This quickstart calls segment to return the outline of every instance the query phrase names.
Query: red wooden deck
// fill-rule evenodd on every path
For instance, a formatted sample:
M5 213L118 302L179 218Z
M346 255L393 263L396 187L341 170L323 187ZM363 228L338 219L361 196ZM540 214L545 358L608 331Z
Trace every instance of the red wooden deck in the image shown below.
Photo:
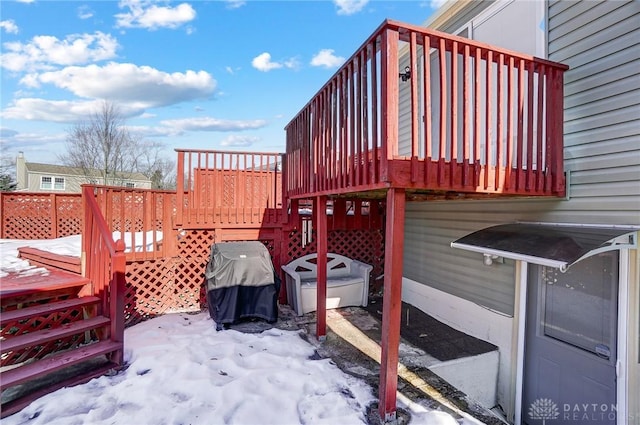
M386 20L365 42L286 126L286 152L283 162L285 199L313 198L317 207L318 240L327 239L325 206L329 197L352 197L386 199L385 240L389 242L385 249L382 348L378 412L381 423L395 423L399 334L405 206L407 199L449 199L516 196L564 197L565 183L563 164L563 74L567 66L421 27ZM325 307L326 275L318 272L317 337L325 338ZM327 245L318 243L318 265L326 261Z
M55 269L67 271L78 275L82 275L81 265L81 261L79 257L57 254L35 248L27 247L18 248L19 258L28 260L33 265L43 267L52 267Z
M130 324L170 309L199 306L202 274L212 242L227 240L260 240L268 244L276 266L315 249L320 265L329 250L367 261L364 255L379 263L384 252L384 278L383 331L379 413L384 421L395 419L399 325L405 201L414 199L521 196L564 196L565 184L563 169L563 73L567 66L442 33L392 21L385 21L286 127L286 154L212 151L178 150L177 192L84 186L82 201L85 214L81 217L86 276L94 284L93 292L100 300L99 310L110 320L109 343L116 347L111 361L121 366L124 322ZM40 226L53 238L77 227L78 209L56 205L67 198L31 196L25 201L14 196L0 197L3 206L2 237L28 238ZM0 294L34 296L40 291L62 285L62 272L51 272L49 276L3 277ZM327 277L320 273L318 280L317 336L323 337L326 331L324 294ZM124 234L142 233L142 249L124 254L124 243L113 243L112 231ZM315 206L313 218L298 214L298 206L307 199ZM406 62L411 78L398 78ZM384 228L385 235L379 243L373 234ZM44 217L39 215L44 204L52 206ZM367 213L363 214L363 199L371 200ZM347 202L355 215L347 216ZM333 213L329 218L326 206L331 205Z
M563 79L564 65L420 27L386 20L361 47L320 90L286 127L285 192L288 197L310 197L320 195L350 195L383 197L386 189L393 187L406 189L408 194L445 197L452 193L459 197L474 197L492 195L533 196L563 196L565 189L563 168ZM398 76L401 65L406 64L411 76L405 82Z
M81 287L90 282L88 279L76 274L60 270L39 268L42 271L32 272L11 273L7 276L2 277L0 288L0 297L4 300L10 297L23 297L35 295L41 292L50 291L72 287Z

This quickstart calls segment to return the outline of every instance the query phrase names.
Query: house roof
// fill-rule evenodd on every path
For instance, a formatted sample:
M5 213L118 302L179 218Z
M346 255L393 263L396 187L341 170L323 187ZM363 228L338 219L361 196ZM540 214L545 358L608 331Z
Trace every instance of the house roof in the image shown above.
M101 178L103 174L98 170L88 170L85 172L82 168L59 165L38 163L29 162L24 164L29 172L33 172L50 174L67 175L83 176ZM122 172L118 174L118 178L121 178L131 180L146 181L150 180L143 174L137 172L133 173Z

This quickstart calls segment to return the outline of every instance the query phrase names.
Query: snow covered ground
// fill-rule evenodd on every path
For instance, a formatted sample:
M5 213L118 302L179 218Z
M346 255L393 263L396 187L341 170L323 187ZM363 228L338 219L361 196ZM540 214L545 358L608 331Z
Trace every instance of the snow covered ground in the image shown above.
M194 425L233 424L252 425L339 424L344 425L365 423L366 407L375 400L371 388L365 382L343 372L329 359L318 359L313 346L302 339L298 331L290 331L273 328L259 333L244 333L231 329L218 332L207 312L194 314L178 313L155 318L125 329L125 353L126 369L113 376L102 376L82 385L58 390L37 400L21 411L2 420L2 425L77 425ZM22 241L0 240L0 279L7 272L33 272L34 268L17 258L17 247L28 246L69 255L80 255L80 236L71 236L49 241ZM468 425L479 423L469 417L459 422L447 413L425 409L420 405L402 406L412 414L411 424L455 425L460 423Z

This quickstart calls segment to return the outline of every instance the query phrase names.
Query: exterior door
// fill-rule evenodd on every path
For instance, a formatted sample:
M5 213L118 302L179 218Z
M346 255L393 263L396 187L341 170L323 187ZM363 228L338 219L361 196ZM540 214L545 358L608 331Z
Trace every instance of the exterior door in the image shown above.
M618 269L618 251L611 251L585 259L573 265L564 273L555 268L533 265L529 267L526 320L522 418L523 424L616 424L616 369Z

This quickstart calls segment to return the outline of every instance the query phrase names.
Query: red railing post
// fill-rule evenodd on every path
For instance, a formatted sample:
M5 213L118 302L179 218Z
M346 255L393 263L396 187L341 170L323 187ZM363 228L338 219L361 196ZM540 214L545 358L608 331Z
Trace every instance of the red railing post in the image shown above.
M50 206L50 233L49 238L54 239L58 237L58 227L57 204L57 198L56 194L50 194L49 198Z
M564 160L563 151L564 153L563 139L564 107L563 103L564 95L563 72L557 69L553 69L552 84L552 100L550 105L553 109L552 118L550 125L550 131L553 136L550 140L550 149L553 149L552 159L553 187L553 192L558 195L564 196L566 191L566 184L563 170Z
M124 333L125 325L124 314L125 310L126 270L125 246L121 239L115 242L113 255L111 261L111 272L109 284L110 305L109 318L111 319L110 330L110 337L111 341L124 344ZM123 364L123 350L118 350L112 354L110 360L116 364Z
M398 146L399 82L398 52L399 36L397 30L387 29L382 32L381 52L382 60L381 79L382 85L381 89L382 105L381 153L382 152L381 162L380 179L385 182L391 182L393 178L389 165L389 161L393 159L397 154Z
M6 197L4 192L0 192L0 239L5 239L5 232L6 234L5 227L5 201Z
M182 226L183 222L184 193L184 174L185 170L184 163L184 151L177 151L178 155L177 164L176 197L176 216L175 225L178 227Z

